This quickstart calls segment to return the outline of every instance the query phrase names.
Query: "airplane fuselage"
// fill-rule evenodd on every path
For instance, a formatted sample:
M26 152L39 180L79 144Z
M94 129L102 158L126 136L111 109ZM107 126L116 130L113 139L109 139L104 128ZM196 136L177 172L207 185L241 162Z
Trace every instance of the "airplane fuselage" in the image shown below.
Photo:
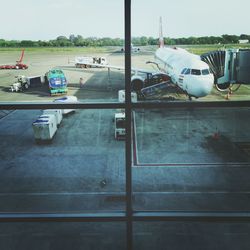
M214 82L214 77L210 70L208 65L205 62L201 61L200 57L180 48L170 48L165 47L161 48L158 48L155 54L155 58L162 71L170 76L173 83L179 86L188 96L193 97L203 97L209 94L212 90Z

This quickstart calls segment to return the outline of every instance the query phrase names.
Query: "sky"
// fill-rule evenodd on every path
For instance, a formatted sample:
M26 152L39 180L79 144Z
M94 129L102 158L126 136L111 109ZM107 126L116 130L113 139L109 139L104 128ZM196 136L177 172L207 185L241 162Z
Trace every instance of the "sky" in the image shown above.
M0 0L0 39L12 40L47 40L54 39L58 36L63 35L69 37L70 34L81 35L84 37L101 37L124 38L124 5L123 0L34 0ZM162 16L163 28L163 32L164 36L173 38L195 36L220 36L223 34L250 34L250 13L249 15L250 4L250 0L238 0L233 3L227 0L210 0L206 1L200 0L131 0L132 4L132 36L150 36L157 38L159 34L159 17Z

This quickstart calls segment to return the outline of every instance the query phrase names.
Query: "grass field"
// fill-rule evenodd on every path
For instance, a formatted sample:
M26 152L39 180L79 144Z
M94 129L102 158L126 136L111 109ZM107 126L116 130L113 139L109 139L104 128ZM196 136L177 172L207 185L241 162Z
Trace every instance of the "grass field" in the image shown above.
M29 47L24 49L28 52L38 52L42 53L44 52L61 53L65 52L66 53L70 52L83 53L108 53L117 52L121 50L121 47L117 46L109 46L107 47ZM250 49L250 44L228 44L224 45L218 44L214 44L216 45L181 45L176 47L186 48L189 52L200 55L200 54L207 53L207 52L215 50L232 48L239 49ZM144 46L140 47L142 52L154 52L157 48L157 46ZM0 52L20 51L22 49L20 48L6 48L0 47Z
M199 55L206 53L210 51L228 49L250 49L250 44L228 44L224 45L218 44L214 44L216 45L179 45L175 47L180 47L185 49L192 53ZM145 46L140 48L143 52L144 50L147 51L153 52L158 48L155 46ZM174 47L173 45L172 47Z
M222 45L216 44L218 45L192 45L180 46L186 49L190 52L195 54L200 55L204 53L206 53L210 51L226 49L250 49L250 44L230 44Z
M47 52L60 53L67 52L65 53L71 52L84 53L88 52L89 53L102 53L111 52L118 48L116 47L112 47L113 46L109 47L31 47L25 48L25 51L30 52L41 52L39 53ZM0 52L11 52L19 51L22 49L20 48L6 48L0 47Z

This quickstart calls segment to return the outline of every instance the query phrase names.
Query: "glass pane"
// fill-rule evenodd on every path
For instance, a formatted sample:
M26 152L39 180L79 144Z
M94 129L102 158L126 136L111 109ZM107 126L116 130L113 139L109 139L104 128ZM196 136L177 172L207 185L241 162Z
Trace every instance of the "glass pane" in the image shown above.
M152 249L159 250L172 249L176 250L187 249L192 249L196 250L201 249L207 250L222 249L226 249L230 250L239 249L245 250L249 249L250 239L249 240L250 225L246 223L242 224L237 223L233 224L227 223L188 223L166 222L152 222L148 223L136 222L134 225L134 249L143 250L148 250Z
M14 102L31 101L51 101L64 95L75 96L78 100L86 102L97 101L118 101L118 90L124 90L124 70L120 71L116 69L108 70L111 65L124 68L124 54L121 50L124 42L124 0L104 2L96 0L87 3L79 1L45 1L35 4L28 0L23 1L22 4L16 0L11 2L6 1L1 6L2 12L0 22L4 24L1 31L0 48L0 101ZM27 10L28 15L23 15L20 21L20 9ZM17 28L20 22L23 29ZM54 69L58 69L55 74ZM63 71L58 74L58 70Z
M73 250L82 249L119 249L126 250L126 228L124 223L51 223L44 223L0 223L0 248L7 250L17 249L24 250L26 249L47 250L75 249Z
M184 3L178 0L173 2L158 0L145 2L141 0L132 0L132 16L131 20L132 32L132 40L133 46L139 48L139 50L132 49L132 67L134 68L132 82L131 81L132 90L135 91L139 100L146 101L187 100L192 98L201 101L250 100L250 75L249 71L250 59L250 36L246 35L248 30L247 26L242 24L241 16L243 16L244 23L249 23L250 19L246 11L240 7L245 5L245 0L240 0L238 7L234 7L212 0L212 3L218 7L213 11L213 18L203 18L212 14L206 9L196 0L192 0ZM221 19L221 8L227 13L241 13L233 25L227 25L232 23L229 16L220 21L220 28L215 20ZM165 74L165 79L157 76L157 82L154 75L160 73ZM201 73L202 70L210 68L210 72ZM183 68L189 69L183 76Z
M124 140L115 139L115 116L116 110L75 110L63 109L63 116L60 110L29 110L1 111L0 128L0 195L1 199L0 212L74 212L106 210L125 210L125 163Z
M250 113L250 108L221 108L216 108L174 109L148 110L135 110L133 114L134 118L133 123L133 189L135 198L134 209L139 210L172 210L205 211L209 210L248 211L250 207L249 199L250 153L249 149L250 135L249 131Z

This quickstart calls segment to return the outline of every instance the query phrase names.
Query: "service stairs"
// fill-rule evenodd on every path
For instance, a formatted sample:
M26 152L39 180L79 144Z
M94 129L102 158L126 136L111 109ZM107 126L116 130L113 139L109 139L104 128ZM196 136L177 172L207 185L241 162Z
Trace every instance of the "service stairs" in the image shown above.
M160 91L167 88L169 83L170 83L170 81L166 81L164 82L163 82L149 86L141 89L141 92L143 96L148 97L156 94Z

